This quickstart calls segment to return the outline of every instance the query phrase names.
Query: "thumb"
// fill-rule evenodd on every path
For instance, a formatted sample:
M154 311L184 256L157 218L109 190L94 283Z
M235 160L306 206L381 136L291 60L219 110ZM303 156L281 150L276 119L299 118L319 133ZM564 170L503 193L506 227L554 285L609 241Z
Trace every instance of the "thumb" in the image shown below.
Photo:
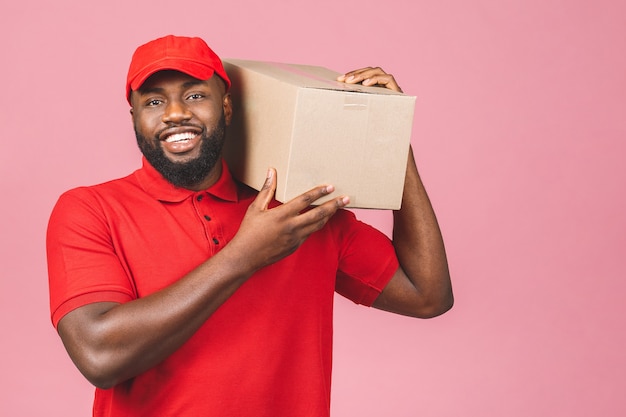
M255 203L259 205L261 210L266 210L271 202L275 195L276 187L276 170L273 168L269 168L267 174L265 181L255 201Z

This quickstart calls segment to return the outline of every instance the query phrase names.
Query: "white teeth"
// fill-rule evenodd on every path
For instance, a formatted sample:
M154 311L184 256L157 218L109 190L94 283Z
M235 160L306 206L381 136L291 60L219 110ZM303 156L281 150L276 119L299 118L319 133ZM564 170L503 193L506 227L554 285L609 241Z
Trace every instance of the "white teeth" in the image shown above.
M168 136L164 141L170 143L190 140L197 135L194 134L196 133L189 132L185 132L183 133L174 134L170 136Z

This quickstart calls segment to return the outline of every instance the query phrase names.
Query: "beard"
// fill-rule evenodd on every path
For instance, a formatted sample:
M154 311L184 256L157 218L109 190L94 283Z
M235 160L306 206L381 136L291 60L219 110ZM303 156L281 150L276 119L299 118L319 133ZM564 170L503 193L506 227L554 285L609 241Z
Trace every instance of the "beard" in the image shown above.
M225 119L223 113L217 125L209 135L204 128L202 132L200 155L193 159L183 162L174 162L167 158L163 150L159 140L154 147L152 142L138 132L135 125L135 133L137 140L138 147L147 160L165 179L176 187L189 188L203 181L208 175L220 160L225 136Z

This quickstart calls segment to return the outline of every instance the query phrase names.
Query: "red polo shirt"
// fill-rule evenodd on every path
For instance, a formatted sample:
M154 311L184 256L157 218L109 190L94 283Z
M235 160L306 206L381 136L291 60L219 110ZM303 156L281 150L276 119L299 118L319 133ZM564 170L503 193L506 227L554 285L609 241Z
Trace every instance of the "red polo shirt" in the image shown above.
M329 412L331 370L333 294L335 290L358 303L370 306L399 266L393 247L385 235L356 220L351 212L342 210L333 216L324 228L310 236L294 254L257 272L223 304L186 344L158 366L110 390L96 389L94 416L262 416L326 416ZM171 186L144 159L143 167L127 177L95 186L74 189L61 196L50 218L47 241L52 322L56 326L65 314L85 304L104 301L125 302L153 293L173 283L224 247L236 233L247 208L257 193L233 180L225 164L222 176L217 183L205 191L195 192Z

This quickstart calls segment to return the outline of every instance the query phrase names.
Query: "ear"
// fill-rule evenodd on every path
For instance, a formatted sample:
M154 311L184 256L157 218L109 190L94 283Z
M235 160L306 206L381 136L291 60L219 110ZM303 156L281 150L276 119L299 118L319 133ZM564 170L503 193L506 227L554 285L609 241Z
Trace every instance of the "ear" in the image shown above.
M128 99L130 106L131 106L129 111L130 111L131 116L135 117L134 116L133 98L133 91L131 90L129 98L129 101Z
M232 102L230 93L226 93L223 98L223 103L222 103L225 121L226 126L230 125L232 117L233 110L232 106Z

